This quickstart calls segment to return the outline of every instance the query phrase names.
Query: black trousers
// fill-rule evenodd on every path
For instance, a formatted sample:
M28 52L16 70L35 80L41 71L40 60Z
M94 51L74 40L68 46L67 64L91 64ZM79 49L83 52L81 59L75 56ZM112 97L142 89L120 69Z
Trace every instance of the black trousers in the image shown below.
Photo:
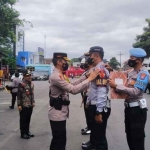
M142 109L138 106L136 107L125 108L125 129L128 145L130 150L145 150L144 143L145 137L145 133L144 128L145 130L145 125L147 118L147 108Z
M109 108L107 108L107 112L104 112L103 110L102 115L103 122L100 124L95 121L96 111L96 106L94 105L90 105L89 108L89 114L90 126L91 132L90 137L90 141L96 148L96 150L108 150L108 146L106 137L106 133L107 121L110 115L111 109Z
M22 108L22 110L20 112L20 127L21 133L25 133L29 132L29 129L31 117L33 109L33 107L29 107L31 108Z
M145 94L147 90L148 89L149 94L150 92L150 84L148 84L145 90Z
M89 112L87 108L85 108L87 100L87 96L85 96L83 100L84 104L84 110L85 114L86 122L88 129L90 129L90 126L89 123L90 125L89 120Z
M54 121L50 120L51 129L52 131L52 135L53 137L50 145L50 149L48 150L65 150L66 144L66 120L64 121Z
M11 93L12 95L12 102L11 106L14 107L17 97L17 92L13 93Z

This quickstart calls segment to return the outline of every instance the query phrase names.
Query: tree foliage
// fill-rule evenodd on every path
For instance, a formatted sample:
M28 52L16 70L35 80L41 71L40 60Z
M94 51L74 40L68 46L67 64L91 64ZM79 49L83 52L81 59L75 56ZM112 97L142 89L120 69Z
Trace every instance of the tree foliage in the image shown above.
M140 35L137 35L135 40L137 41L133 44L133 47L137 48L138 47L143 48L147 53L147 57L150 57L150 19L146 19L146 21L148 24L148 26L143 28L144 32Z
M70 64L73 65L73 62L79 62L80 61L79 58L73 58L72 60L71 58Z
M13 54L12 50L13 48L13 44L16 40L16 31L15 33L16 26L23 26L23 23L26 22L23 18L23 20L19 19L19 15L20 15L18 11L16 11L13 7L17 2L19 0L0 0L0 53L6 57L2 57L3 59L3 61L2 61L5 65L9 65L13 67L16 63L15 62L15 57L11 54Z
M112 57L109 62L109 65L114 69L118 69L118 66L120 66L120 64L115 57Z

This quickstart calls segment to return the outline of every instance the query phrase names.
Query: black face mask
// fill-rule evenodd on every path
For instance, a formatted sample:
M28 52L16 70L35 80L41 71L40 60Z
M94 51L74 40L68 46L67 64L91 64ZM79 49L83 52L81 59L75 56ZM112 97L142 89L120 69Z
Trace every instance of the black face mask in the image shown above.
M69 70L68 69L69 66L68 63L63 63L63 67L62 65L63 69L63 71Z
M88 64L86 62L85 64L81 64L80 67L82 69L87 69L88 68Z
M138 59L134 60L129 59L128 61L128 65L131 67L135 67L137 64L136 60Z
M87 60L88 64L91 65L95 62L94 61L93 62L94 58L90 58L90 56Z

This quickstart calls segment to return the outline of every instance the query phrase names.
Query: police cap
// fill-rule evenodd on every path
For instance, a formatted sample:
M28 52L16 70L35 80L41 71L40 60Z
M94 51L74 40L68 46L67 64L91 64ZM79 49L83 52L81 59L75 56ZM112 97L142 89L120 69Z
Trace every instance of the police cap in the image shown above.
M31 76L31 72L28 70L24 70L23 72L23 76Z
M90 48L89 52L88 52L83 55L88 56L90 55L94 52L104 53L103 48L99 46L94 46Z
M67 61L69 61L69 60L66 53L60 53L62 52L58 53L60 52L56 53L53 53L53 59L56 58L62 58Z
M147 54L144 49L140 48L134 48L130 49L129 53L130 51L130 56L133 56L139 58L145 57Z

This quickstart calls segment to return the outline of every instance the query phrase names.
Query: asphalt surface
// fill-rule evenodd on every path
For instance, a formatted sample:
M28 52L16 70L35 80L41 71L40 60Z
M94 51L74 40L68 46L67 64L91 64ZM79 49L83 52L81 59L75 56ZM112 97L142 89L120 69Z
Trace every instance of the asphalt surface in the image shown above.
M19 122L19 114L17 108L17 104L14 110L8 109L11 102L11 94L5 91L0 91L0 150L48 150L49 148L51 137L52 139L51 131L47 114L48 110L48 100L49 102L48 93L48 89L49 85L47 81L34 81L35 87L35 94L36 106L34 109L31 122L31 126L30 128L31 132L35 134L35 137L28 140L20 139ZM66 150L81 150L81 142L89 140L89 135L81 135L81 129L85 127L85 120L83 108L84 107L80 108L81 98L80 94L76 95L70 95L71 104L70 107L70 115L67 121L67 145ZM124 109L123 100L112 100L112 110L111 115L108 122L107 131L107 137L109 146L109 150L128 150L128 146L126 140L124 129ZM150 110L148 113L146 128L146 139L145 143L146 147L146 150L149 150L150 144L149 139L150 141ZM150 108L150 104L149 99L150 99L150 95L144 94L148 104L148 108Z

